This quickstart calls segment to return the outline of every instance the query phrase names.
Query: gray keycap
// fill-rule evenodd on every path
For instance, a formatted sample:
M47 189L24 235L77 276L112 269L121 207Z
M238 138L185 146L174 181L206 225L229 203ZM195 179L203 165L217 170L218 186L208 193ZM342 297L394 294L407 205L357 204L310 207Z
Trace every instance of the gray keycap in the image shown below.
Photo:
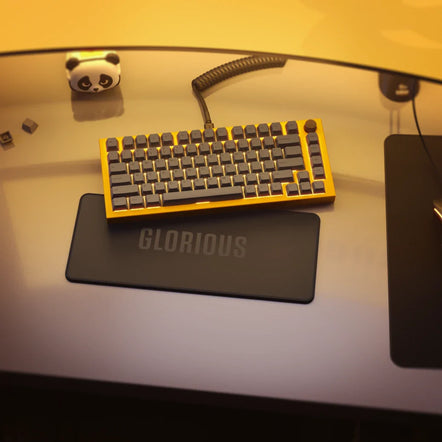
M261 196L269 195L269 188L268 184L258 184L258 194Z
M213 166L218 164L218 156L215 154L209 154L207 157L207 163L209 166Z
M140 208L144 207L144 200L142 196L136 195L138 196L131 196L129 199L129 204L130 208Z
M172 146L174 143L174 141L172 133L168 132L166 132L161 135L162 146Z
M158 194L155 194L151 195L146 195L145 199L146 201L146 205L147 207L154 206L158 206L162 203L160 201L160 197Z
M159 171L161 170L165 170L166 168L166 161L163 159L157 159L155 162L155 170Z
M321 156L317 155L311 157L311 166L314 167L322 166L323 164Z
M144 172L153 171L153 162L150 160L144 160L142 163L142 169Z
M198 178L194 180L194 189L205 189L205 180L202 178Z
M244 191L246 197L256 197L256 189L254 185L246 185Z
M161 170L159 173L160 182L161 181L170 181L171 179L170 171L168 170Z
M118 174L127 173L127 171L126 164L122 163L113 163L109 165L109 171L110 175Z
M257 173L262 171L262 167L260 162L256 161L254 163L253 161L250 165L251 172Z
M173 147L173 155L178 158L183 156L184 154L184 150L183 146L179 145L177 145Z
M126 150L121 152L121 158L122 162L128 162L132 161L132 154L131 150Z
M221 154L223 151L223 144L219 141L217 141L212 144L212 153L219 154Z
M127 209L127 202L125 197L115 197L117 198L113 198L112 201L113 210L118 210Z
M193 162L191 157L183 157L181 160L181 165L183 169L190 168L194 167L193 166Z
M197 130L192 130L190 134L192 144L193 143L200 143L202 140L202 136L201 131Z
M153 171L150 171L146 173L146 178L148 182L153 183L158 181L158 177L157 173Z
M295 183L289 183L286 187L286 192L288 196L298 195L299 193L298 185Z
M260 150L262 148L262 144L260 139L258 138L252 138L250 141L250 148L254 150Z
M134 147L134 139L130 136L125 136L123 139L123 149L133 149Z
M243 130L241 126L236 126L232 128L232 137L235 139L240 139L244 138L244 135Z
M151 183L145 183L141 185L141 191L142 195L148 195L153 193L153 188Z
M149 147L147 150L147 158L151 160L154 160L158 158L158 150L154 147Z
M291 170L277 170L279 171L274 171L272 174L274 183L275 182L292 182L294 181L293 174Z
M212 176L222 176L223 174L223 169L221 165L216 165L212 167Z
M206 155L210 154L210 145L207 143L201 143L199 146L199 154L202 155Z
M160 152L161 158L166 159L170 158L172 153L171 154L171 149L169 145L164 145L160 148Z
M205 178L210 177L210 171L209 167L205 167L207 166L199 168L199 177L201 178Z
M223 187L211 189L207 189L181 192L177 193L170 193L163 195L163 205L165 206L181 204L187 204L205 201L217 201L237 199L243 198L242 188L238 186L234 186L230 187Z
M168 168L171 170L180 168L179 167L179 162L178 158L170 158L168 161Z
M271 183L270 188L272 196L273 195L281 195L283 191L282 192L282 187L281 183L277 182L273 182L275 183Z
M239 163L237 167L238 169L238 173L243 174L249 173L249 165L246 163Z
M216 136L217 140L218 140L222 141L227 140L228 136L228 132L226 128L225 127L221 127L216 129Z
M133 174L134 173L140 172L140 166L139 162L134 161L129 163L129 173Z
M179 191L179 183L176 181L170 181L167 186L168 192L174 192Z
M281 135L276 137L276 146L282 148L284 148L290 146L299 146L300 144L300 139L298 135L296 134L291 134L287 135Z
M130 175L126 173L125 174L121 174L113 175L110 177L110 182L111 186L127 185L132 183L131 182Z
M224 144L224 148L225 152L232 153L236 151L236 145L234 141L232 140L227 140Z
M112 197L127 196L134 196L139 194L139 189L137 185L124 185L120 186L112 187Z
M134 159L137 161L141 161L145 160L145 153L144 149L140 148L136 148L134 152Z
M236 169L235 165L231 164L226 164L225 167L225 174L228 175L235 175L236 173Z
M308 171L302 171L297 173L297 178L298 182L308 182L310 181L310 177Z
M305 181L300 183L299 182L299 187L302 194L306 194L311 193L311 186L310 182Z
M143 173L135 173L133 176L133 180L134 184L143 184L145 182L145 178Z
M312 183L314 193L325 193L325 186L323 181L316 181Z
M314 132L310 133L308 133L307 137L307 141L309 145L312 144L319 144L319 141L318 134Z
M175 169L177 170L173 170L172 174L173 176L173 180L180 180L184 179L184 171L181 169Z
M221 177L220 178L220 186L223 187L231 186L231 180L229 176L223 176Z
M323 167L322 166L320 167L315 167L312 169L313 175L315 179L320 178L325 178L325 172Z
M257 134L256 127L253 125L247 125L245 128L245 134L246 138L253 138L257 136Z
M179 145L185 144L189 143L189 134L185 131L180 131L177 136L177 140Z
M192 190L193 189L192 182L191 180L183 180L181 183L181 190L184 191Z
M287 158L289 158L302 156L302 151L301 146L287 146L284 150L286 159Z
M166 192L166 187L164 182L157 182L155 183L154 184L154 188L155 194L161 194L165 192Z
M113 151L117 151L119 148L118 140L115 138L108 138L106 141L106 148L108 152Z
M298 126L296 121L288 121L286 124L286 132L289 134L297 134L298 132Z
M260 137L264 137L269 135L270 133L269 128L267 124L266 124L263 123L258 125L258 134Z
M186 170L186 178L189 179L193 179L197 178L197 170L194 168L190 168Z
M110 151L112 152L109 152L107 157L108 159L108 163L114 163L119 162L120 156L119 158L119 153L115 151Z
M215 177L211 177L207 179L207 188L217 188L218 186L218 179Z
M246 175L246 181L248 185L253 184L257 184L258 182L257 175L253 173Z
M149 146L154 147L159 147L160 145L160 138L159 134L155 134L150 134L148 138Z
M275 162L278 170L290 169L294 169L298 170L300 169L304 169L304 163L302 157L297 157L293 158L279 159Z
M147 139L145 135L137 135L135 141L137 149L138 148L143 148L147 147Z
M215 133L213 129L209 128L203 131L203 135L204 141L209 142L214 141L215 139Z

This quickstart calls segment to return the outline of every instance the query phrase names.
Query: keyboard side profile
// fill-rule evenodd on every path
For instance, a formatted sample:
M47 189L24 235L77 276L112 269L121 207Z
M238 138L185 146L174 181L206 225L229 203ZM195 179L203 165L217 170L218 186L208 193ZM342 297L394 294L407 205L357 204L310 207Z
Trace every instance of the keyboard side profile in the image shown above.
M99 140L106 212L107 220L201 210L222 209L255 205L284 205L292 207L309 204L332 203L335 198L335 191L321 119L309 119L208 129L144 134L133 136L105 138Z

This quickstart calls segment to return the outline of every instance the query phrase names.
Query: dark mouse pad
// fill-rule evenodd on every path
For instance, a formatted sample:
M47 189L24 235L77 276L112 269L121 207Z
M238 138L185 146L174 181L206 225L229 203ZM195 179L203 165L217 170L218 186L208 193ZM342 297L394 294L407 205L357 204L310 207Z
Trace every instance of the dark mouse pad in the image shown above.
M391 357L396 364L407 367L442 368L442 261L441 226L433 212L433 199L442 196L437 176L426 154L419 136L409 135L392 135L385 140L385 170L389 291L389 310ZM442 136L424 136L425 142L436 166L442 171Z
M313 300L314 294L320 221L316 214L285 211L253 211L237 213L182 216L163 219L108 223L105 218L104 200L102 195L86 194L81 198L66 271L68 281L230 296L282 301L307 303Z

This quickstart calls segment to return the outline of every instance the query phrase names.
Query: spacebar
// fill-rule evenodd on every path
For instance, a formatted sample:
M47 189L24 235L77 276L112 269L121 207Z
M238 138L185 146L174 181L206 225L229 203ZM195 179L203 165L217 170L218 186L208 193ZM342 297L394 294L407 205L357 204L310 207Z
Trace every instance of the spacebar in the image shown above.
M227 187L208 189L195 190L191 191L174 192L163 194L163 206L195 203L197 202L230 200L243 198L242 186L234 186L232 187Z

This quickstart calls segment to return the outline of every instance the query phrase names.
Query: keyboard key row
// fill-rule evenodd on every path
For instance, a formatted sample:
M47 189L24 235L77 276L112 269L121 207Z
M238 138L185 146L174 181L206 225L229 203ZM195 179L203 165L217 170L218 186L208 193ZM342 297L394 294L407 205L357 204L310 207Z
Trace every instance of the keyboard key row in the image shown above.
M285 168L291 168L300 169L304 168L304 161L302 155L295 153L292 155L283 155L279 149L273 149L273 152L266 151L262 151L263 155L258 155L254 152L249 152L245 155L239 151L232 154L223 154L219 155L211 154L206 156L198 155L194 157L172 158L167 160L162 158L155 160L112 162L109 165L109 174L124 173L125 169L132 173L138 172L141 170L145 172L154 170L175 169L185 169L195 167L214 166L226 166L230 164L236 164L238 165L242 163L251 164L257 163L261 164L260 168L280 169ZM311 161L312 167L318 166L322 165L322 160L320 155L311 155Z
M219 148L222 143L227 141L232 147L232 142L236 142L243 150L247 145L254 149L258 149L269 144L275 144L279 147L283 147L286 145L299 145L300 143L298 132L288 122L287 125L287 134L283 134L282 127L279 128L260 124L257 128L251 125L245 127L244 129L240 126L236 126L231 129L232 138L230 138L226 128L218 128L216 137L213 129L207 129L202 132L198 130L194 130L189 133L184 131L178 132L175 138L172 133L168 132L162 134L138 135L136 137L128 136L122 137L121 146L123 150L141 149L150 148L169 148L175 145L178 146L200 144L207 146L215 145L215 148ZM106 143L107 152L118 151L120 146L117 138L107 138Z
M207 188L213 188L235 186L241 186L255 184L288 183L295 183L295 175L289 170L271 172L269 173L250 173L243 175L239 175L215 177L192 176L180 180L162 179L155 175L155 179L150 179L141 174L141 177L134 176L133 182L129 175L116 176L111 178L111 190L112 196L117 196L124 195L129 196L133 194L150 192L150 189L154 189L155 193ZM296 181L299 183L311 183L310 174L306 171L301 171L296 174Z
M302 158L294 158L290 159L283 159L275 161L269 160L262 162L255 161L250 163L243 162L235 164L178 168L166 168L164 164L158 164L150 163L149 164L143 163L141 167L139 163L135 162L128 165L124 163L119 163L111 164L109 168L111 184L118 182L123 178L115 178L121 175L132 175L135 177L141 175L146 176L148 180L154 181L161 180L168 180L173 179L177 180L186 178L203 177L212 177L226 176L238 174L283 171L290 173L295 170L305 170L305 166ZM315 171L315 176L324 174L322 163L320 163L311 170Z
M296 139L286 138L291 136L276 137L276 139L269 137L262 140L258 138L247 140L240 140L236 142L232 140L222 142L194 144L190 144L184 147L180 145L171 146L163 146L160 148L150 147L146 149L142 148L130 149L122 150L120 155L119 150L109 151L108 156L108 162L127 161L149 159L154 160L159 158L168 159L172 157L179 158L186 156L191 156L230 153L241 153L260 154L267 151L283 152L288 156L293 156L302 155L302 151L298 135ZM316 143L311 149L316 149L320 146Z
M264 183L256 184L248 184L244 186L235 185L226 187L203 187L196 182L194 187L190 186L180 190L174 189L167 192L164 183L156 183L156 186L148 185L142 186L141 195L138 186L128 186L125 189L121 188L119 192L113 192L112 197L113 210L121 210L129 208L142 208L156 206L164 206L186 204L190 204L198 202L208 202L234 200L253 197L268 196L278 196L283 195L283 188L281 183L275 183L266 184ZM286 196L297 196L301 194L322 193L326 192L324 183L320 181L310 182L305 181L298 183L291 183L286 186Z

